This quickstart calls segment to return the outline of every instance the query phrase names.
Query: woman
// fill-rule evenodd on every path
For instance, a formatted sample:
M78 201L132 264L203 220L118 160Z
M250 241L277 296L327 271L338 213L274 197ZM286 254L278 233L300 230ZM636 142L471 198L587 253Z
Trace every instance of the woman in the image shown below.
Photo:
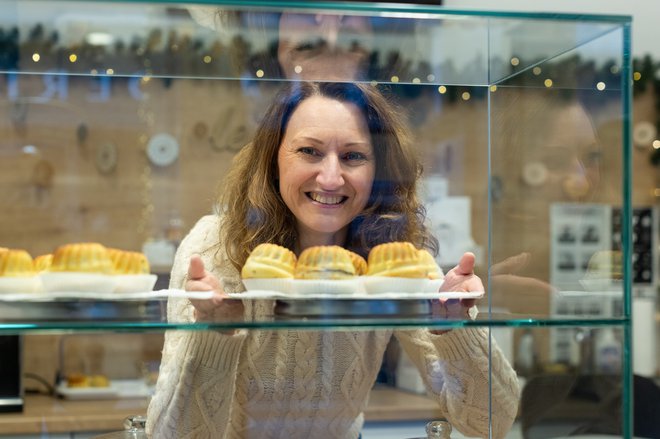
M181 244L172 271L171 288L216 291L212 301L170 300L168 311L170 321L257 319L272 312L272 302L224 300L225 293L244 291L238 272L252 249L261 242L275 242L298 253L312 245L338 244L364 255L376 244L399 239L434 250L436 245L424 226L423 209L415 195L420 169L402 120L375 87L350 83L293 83L273 101L253 141L237 155L233 169L226 179L220 201L222 215L202 218ZM516 375L495 345L490 366L488 331L480 327L448 331L404 330L315 332L295 330L167 333L158 385L148 411L148 432L158 438L204 437L221 438L270 437L307 438L358 438L369 393L376 378L387 342L394 334L423 375L428 390L452 424L466 435L488 437L491 411L493 437L504 437L517 413L518 385ZM447 274L443 289L465 291L484 288L473 272L474 256L468 254Z

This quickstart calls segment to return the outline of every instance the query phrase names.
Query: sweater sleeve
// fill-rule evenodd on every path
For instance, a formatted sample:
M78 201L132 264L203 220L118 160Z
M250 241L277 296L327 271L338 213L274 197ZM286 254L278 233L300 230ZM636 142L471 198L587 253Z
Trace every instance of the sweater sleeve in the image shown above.
M173 438L206 437L223 438L230 421L239 356L246 334L225 335L215 331L186 330L182 331L167 331L156 390L147 410L147 433L152 438ZM192 254L200 254L207 269L220 276L223 284L235 283L235 279L226 279L220 275L221 270L215 264L215 244L217 240L218 218L209 216L201 219L182 242L175 257L170 280L170 288L184 288L189 261ZM171 298L168 302L168 322L193 323L193 307L189 300L184 298Z
M489 337L488 328L456 328L441 335L431 334L428 330L396 331L395 335L420 372L428 393L439 403L441 409L452 426L467 436L489 437L489 420L492 421L492 437L496 439L505 437L512 425L517 414L519 399L519 383L516 373L493 339Z

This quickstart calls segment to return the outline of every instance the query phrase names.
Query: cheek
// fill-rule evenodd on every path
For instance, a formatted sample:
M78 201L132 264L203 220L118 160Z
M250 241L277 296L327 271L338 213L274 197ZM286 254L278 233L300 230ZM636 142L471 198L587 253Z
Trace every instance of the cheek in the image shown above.
M362 199L365 204L370 197L375 177L375 171L372 167L360 177L356 182L356 189L359 193L359 197Z

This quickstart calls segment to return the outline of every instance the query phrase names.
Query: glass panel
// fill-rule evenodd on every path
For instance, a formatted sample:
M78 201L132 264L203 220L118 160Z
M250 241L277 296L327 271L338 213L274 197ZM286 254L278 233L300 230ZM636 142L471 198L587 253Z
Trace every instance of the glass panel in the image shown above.
M623 331L619 328L572 327L568 328L534 329L514 330L509 336L518 340L518 350L516 354L516 369L521 378L522 388L519 420L516 425L523 437L535 438L548 437L565 437L575 435L601 435L622 436L622 421L625 417L624 400L629 390L625 388L627 381L624 377ZM640 377L639 385L645 380Z
M506 437L601 433L625 436L630 428L630 286L648 283L642 259L632 261L630 229L641 240L656 221L654 209L629 210L630 58L629 17L459 11L427 6L316 2L176 2L29 1L0 2L0 248L0 285L0 334L25 336L27 359L48 345L48 364L56 386L77 374L87 384L127 378L152 383L164 345L162 372L174 381L163 383L155 398L172 413L193 414L183 422L150 410L151 428L182 436L196 430L230 429L236 438L262 431L290 437L358 437L373 385L430 393L431 408L411 421L446 417L460 435ZM407 247L370 260L372 248L390 241L408 241L434 253L425 266L411 249L414 264L383 280L372 274L379 264L388 268ZM323 244L339 244L364 258L369 271L358 277L359 263L340 264L341 251L310 274L304 271L303 250ZM260 243L276 243L296 254L297 265L266 252L269 275L241 270ZM209 290L219 286L232 297L212 302ZM296 279L270 278L284 270L295 270ZM142 395L136 408L144 413L149 396ZM21 260L50 254L47 258L21 266ZM435 269L448 274L444 284Z
M33 256L48 253L63 242L100 241L117 248L145 251L159 280L155 289L166 287L174 249L196 220L213 209L217 181L230 170L231 158L251 139L271 99L287 78L343 79L355 77L374 82L404 109L425 171L418 188L432 233L440 240L439 264L448 271L466 249L475 253L477 273L487 281L489 269L492 277L489 307L544 321L553 309L564 310L556 301L574 300L575 293L555 300L533 290L541 284L569 292L602 287L602 279L584 279L590 266L612 266L606 293L621 302L619 257L622 245L615 242L624 225L616 222L624 200L619 186L624 177L620 159L623 136L621 75L625 65L621 17L557 16L463 12L421 7L372 7L363 3L350 6L351 14L332 15L336 6L322 3L315 9L304 3L284 10L179 4L76 2L5 2L2 6L9 49L2 66L6 73L0 80L5 112L3 163L8 186L4 246L28 249ZM50 315L46 320L68 321L103 316L108 320L163 323L163 301L142 302L137 313L98 302L63 304L62 316ZM524 275L535 282L513 290L497 284L505 259L522 253L531 259ZM565 115L572 125L550 153L536 146L549 143L543 128L552 129L554 116ZM581 245L570 249L557 243L566 221L579 228ZM295 61L309 61L309 50L323 59L316 71ZM5 319L29 321L23 310L10 309ZM273 44L282 39L282 48L296 49L279 60ZM616 305L614 315L593 314L595 318L621 317L624 307ZM395 323L417 322L418 317L396 315ZM366 324L389 321L369 313ZM323 34L337 25L343 32Z
M503 81L491 95L492 205L492 299L516 313L536 315L542 308L554 315L617 317L624 316L624 260L622 251L624 194L620 188L625 176L621 145L624 141L625 120L621 116L624 98L621 88L622 52L609 52L603 47L621 38L620 31L605 35L558 57L538 64L515 77ZM498 267L506 265L505 260L521 269L516 278L503 277ZM527 297L524 302L514 299L519 294Z

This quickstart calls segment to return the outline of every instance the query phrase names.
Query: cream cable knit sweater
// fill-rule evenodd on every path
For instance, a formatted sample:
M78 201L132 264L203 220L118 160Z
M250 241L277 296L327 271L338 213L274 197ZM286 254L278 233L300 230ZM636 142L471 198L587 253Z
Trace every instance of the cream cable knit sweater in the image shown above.
M363 426L363 414L370 390L376 378L388 340L394 335L422 373L426 387L454 428L469 436L489 437L489 411L492 412L492 437L505 437L517 413L519 387L516 374L493 341L491 345L492 361L488 361L489 347L488 330L484 328L453 329L442 335L434 335L425 330L307 331L303 330L251 330L228 335L213 331L167 331L161 367L155 394L148 408L147 432L156 439L210 438L217 439L252 438L320 438L355 439ZM207 268L222 279L226 292L244 291L238 272L227 264L214 264L215 250L210 249L218 240L218 216L208 216L201 219L181 244L172 269L171 288L183 288L190 256L196 252L201 255ZM187 299L169 299L168 316L170 322L189 322L193 320L193 307ZM255 306L245 301L246 317L256 317L265 314L272 303L259 303Z

